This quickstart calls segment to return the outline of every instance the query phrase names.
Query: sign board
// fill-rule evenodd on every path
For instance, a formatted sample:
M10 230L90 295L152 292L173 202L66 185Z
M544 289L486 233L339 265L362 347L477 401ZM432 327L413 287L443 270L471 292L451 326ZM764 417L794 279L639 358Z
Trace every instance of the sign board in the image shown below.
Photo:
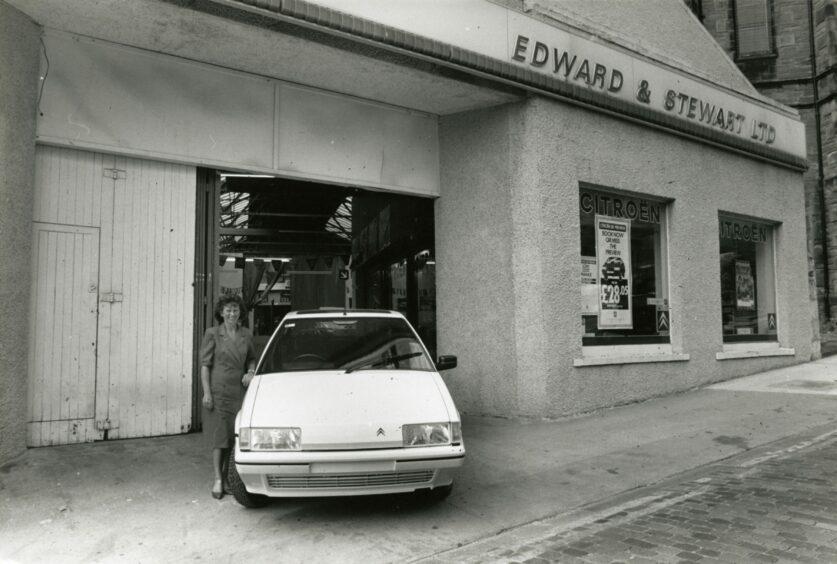
M657 333L666 332L670 331L670 318L668 310L659 310L657 313Z
M598 325L599 329L633 329L632 303L631 244L630 245L631 226L630 221L604 216L596 215L595 219L596 233L597 277L599 281L599 310Z
M721 135L770 147L802 159L807 158L804 125L794 112L770 103L753 94L736 92L693 74L656 61L639 53L612 46L608 41L571 32L525 13L486 0L459 0L455 2L433 2L430 10L426 0L311 0L311 3L402 30L540 75L565 82L573 87L594 91L614 100L614 107L626 105L645 108L670 117L690 129L698 127L711 136ZM543 16L562 20L562 11L540 5L533 10Z
M581 273L582 311L582 315L597 315L599 310L598 303L599 288L598 284L597 267L597 261L595 256L581 256Z

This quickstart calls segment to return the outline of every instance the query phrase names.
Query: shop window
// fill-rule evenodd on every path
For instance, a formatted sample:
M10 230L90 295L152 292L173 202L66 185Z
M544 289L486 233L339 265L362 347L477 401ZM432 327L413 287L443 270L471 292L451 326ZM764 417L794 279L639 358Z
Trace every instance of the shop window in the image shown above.
M768 223L735 216L721 214L719 220L720 264L723 342L756 341L777 341L777 328L774 261L774 226Z
M736 49L737 58L741 59L757 57L770 56L774 54L771 11L771 0L735 0L735 27Z
M584 346L635 344L669 343L671 320L668 298L666 224L666 201L641 195L607 191L582 184L580 191L581 280L583 341Z

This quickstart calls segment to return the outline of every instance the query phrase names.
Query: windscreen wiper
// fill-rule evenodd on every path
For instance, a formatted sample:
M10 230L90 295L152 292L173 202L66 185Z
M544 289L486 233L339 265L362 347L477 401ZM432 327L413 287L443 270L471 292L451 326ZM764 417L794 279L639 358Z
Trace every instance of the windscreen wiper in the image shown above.
M372 368L389 365L399 361L420 356L424 353L421 352L415 352L411 353L407 353L390 357L384 359L362 363L356 366L346 369L344 373L349 373L358 370Z

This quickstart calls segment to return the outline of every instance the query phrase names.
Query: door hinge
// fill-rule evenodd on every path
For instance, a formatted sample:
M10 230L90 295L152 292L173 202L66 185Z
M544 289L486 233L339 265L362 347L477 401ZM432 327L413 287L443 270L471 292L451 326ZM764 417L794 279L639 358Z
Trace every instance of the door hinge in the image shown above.
M103 176L107 178L111 178L115 180L118 179L126 179L127 175L127 171L114 168L104 168L103 171Z
M114 423L109 418L104 420L96 420L96 426L97 430L105 431L119 428L118 423Z

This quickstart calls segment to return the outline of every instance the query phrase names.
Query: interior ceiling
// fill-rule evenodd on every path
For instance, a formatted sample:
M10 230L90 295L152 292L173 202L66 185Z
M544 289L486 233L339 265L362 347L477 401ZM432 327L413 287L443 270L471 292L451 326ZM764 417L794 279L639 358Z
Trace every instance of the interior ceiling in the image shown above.
M439 115L443 115L505 103L520 98L519 91L491 84L466 74L344 38L335 37L208 0L3 0L47 28L104 40L285 81L292 82Z
M351 251L352 229L352 189L285 179L229 175L225 177L222 185L220 207L220 255L238 255L248 257L273 258L306 255L322 256L349 255Z

